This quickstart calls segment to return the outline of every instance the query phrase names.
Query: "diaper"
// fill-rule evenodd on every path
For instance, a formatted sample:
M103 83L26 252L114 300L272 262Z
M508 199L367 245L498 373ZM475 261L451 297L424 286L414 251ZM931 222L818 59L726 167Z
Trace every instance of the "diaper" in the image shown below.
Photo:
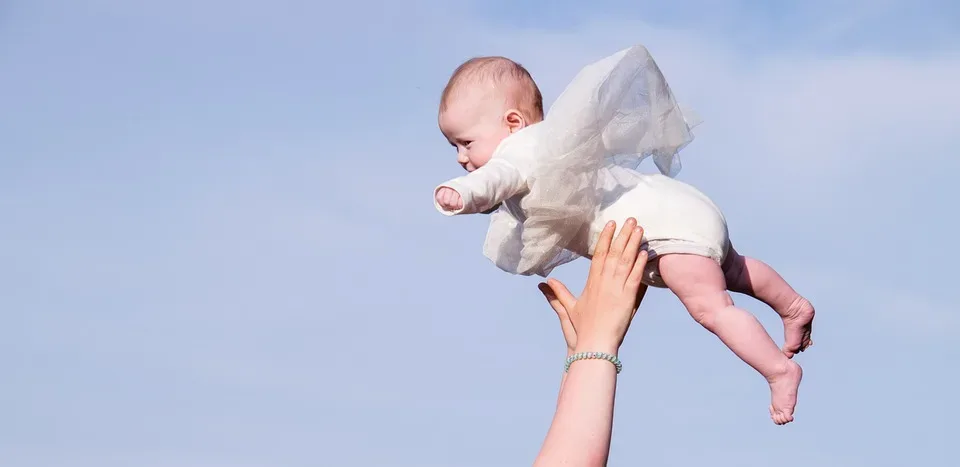
M662 288L666 287L659 273L659 258L669 254L691 254L709 258L722 265L728 253L730 242L726 221L720 209L704 194L690 185L659 174L641 174L635 172L629 176L635 179L633 188L620 193L601 209L592 229L598 234L606 222L613 220L620 226L629 217L634 217L644 230L644 249L648 251L649 261L644 273L644 283L650 286Z

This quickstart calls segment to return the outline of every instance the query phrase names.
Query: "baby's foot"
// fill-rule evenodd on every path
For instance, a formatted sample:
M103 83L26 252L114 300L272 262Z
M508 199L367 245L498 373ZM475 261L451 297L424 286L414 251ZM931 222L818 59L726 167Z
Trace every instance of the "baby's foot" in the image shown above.
M783 371L767 379L771 390L771 404L769 408L771 417L775 424L779 425L783 425L794 420L793 413L797 403L798 391L802 376L802 368L795 362L791 360L787 360Z
M782 319L784 328L784 345L782 351L788 358L792 358L796 353L803 352L805 349L813 344L811 337L812 331L812 324L815 314L815 309L807 300L802 297L798 296L784 314Z

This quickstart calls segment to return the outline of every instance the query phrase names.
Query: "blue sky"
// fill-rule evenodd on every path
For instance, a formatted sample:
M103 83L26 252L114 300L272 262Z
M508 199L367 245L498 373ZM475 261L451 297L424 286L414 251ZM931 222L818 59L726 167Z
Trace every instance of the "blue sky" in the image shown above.
M791 4L754 1L507 2L263 1L12 0L0 6L0 378L0 461L9 466L366 466L467 467L529 465L552 418L564 347L554 315L536 290L536 278L508 276L481 255L486 220L482 216L447 218L433 210L432 187L459 173L454 155L435 127L439 92L454 66L473 55L504 54L530 67L549 103L582 65L634 43L648 45L680 99L705 119L683 157L681 179L699 186L725 210L737 249L770 262L818 307L814 349L797 357L806 370L795 424L775 428L766 415L768 392L764 382L689 318L669 291L650 292L625 343L611 465L692 466L947 466L956 434L960 312L953 298L960 252L939 244L954 238L960 120L960 7L945 1L811 1ZM734 299L757 314L779 341L781 330L773 313L746 297ZM554 272L578 291L588 264L582 259Z

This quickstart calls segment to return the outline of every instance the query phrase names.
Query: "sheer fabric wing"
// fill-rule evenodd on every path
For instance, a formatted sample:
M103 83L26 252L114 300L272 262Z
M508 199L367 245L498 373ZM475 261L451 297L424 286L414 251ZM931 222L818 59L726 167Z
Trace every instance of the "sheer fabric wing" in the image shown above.
M551 107L539 130L539 142L536 146L535 162L528 175L529 192L520 198L518 212L501 209L504 217L493 218L484 252L502 269L521 275L547 275L553 268L579 257L568 248L579 232L594 220L602 202L601 182L609 178L602 175L610 164L633 168L650 155L662 173L673 176L681 169L677 152L692 140L692 133L661 72L645 47L633 46L583 68Z
M606 154L614 164L634 169L647 157L651 156L661 173L673 177L679 173L681 164L678 152L693 140L691 128L699 123L698 118L688 110L689 120L677 103L666 80L658 66L645 48L639 45L628 49L627 56L602 85L598 93L605 110L599 123Z

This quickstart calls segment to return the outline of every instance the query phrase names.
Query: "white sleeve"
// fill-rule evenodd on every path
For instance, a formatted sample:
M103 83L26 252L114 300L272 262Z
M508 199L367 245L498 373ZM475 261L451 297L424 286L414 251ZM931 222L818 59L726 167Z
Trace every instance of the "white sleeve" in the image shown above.
M520 172L513 164L502 159L494 158L482 167L466 175L451 180L438 186L435 190L434 195L441 187L448 187L458 192L463 202L463 208L456 210L445 210L436 201L436 195L434 199L436 208L442 213L449 216L461 214L472 214L486 211L514 196L526 191L526 181Z

